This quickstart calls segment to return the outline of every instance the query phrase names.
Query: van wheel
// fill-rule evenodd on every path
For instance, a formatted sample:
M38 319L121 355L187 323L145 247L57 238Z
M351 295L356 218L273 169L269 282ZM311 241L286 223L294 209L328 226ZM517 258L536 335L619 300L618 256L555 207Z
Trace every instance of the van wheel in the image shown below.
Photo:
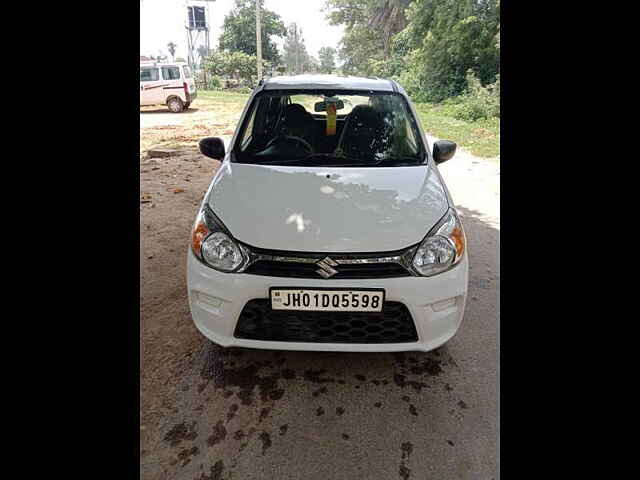
M189 109L191 103L189 102L184 104L184 109L186 109L184 110Z
M180 98L174 97L167 102L167 105L170 111L174 113L178 113L183 111L184 107L184 105Z

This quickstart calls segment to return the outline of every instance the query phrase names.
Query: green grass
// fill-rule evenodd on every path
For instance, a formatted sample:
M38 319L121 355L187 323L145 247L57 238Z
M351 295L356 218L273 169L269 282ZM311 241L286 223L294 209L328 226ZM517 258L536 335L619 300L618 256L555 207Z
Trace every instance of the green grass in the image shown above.
M241 110L242 109L250 95L245 93L231 92L212 90L198 90L196 102L204 100L206 102L215 102L237 104Z
M430 134L439 138L453 141L463 148L476 156L488 158L497 157L500 153L500 118L493 118L471 122L462 121L453 117L450 108L445 105L422 103L416 103L415 105L424 129Z

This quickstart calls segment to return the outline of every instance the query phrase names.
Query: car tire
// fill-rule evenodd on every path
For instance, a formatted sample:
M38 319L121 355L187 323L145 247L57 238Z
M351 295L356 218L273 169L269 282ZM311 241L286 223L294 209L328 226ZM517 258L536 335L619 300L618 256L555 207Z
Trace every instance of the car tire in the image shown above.
M191 102L186 103L184 105L184 109L186 109L184 110L189 109Z
M183 111L185 107L185 106L181 99L177 97L173 97L168 100L167 105L169 110L174 113L179 113Z

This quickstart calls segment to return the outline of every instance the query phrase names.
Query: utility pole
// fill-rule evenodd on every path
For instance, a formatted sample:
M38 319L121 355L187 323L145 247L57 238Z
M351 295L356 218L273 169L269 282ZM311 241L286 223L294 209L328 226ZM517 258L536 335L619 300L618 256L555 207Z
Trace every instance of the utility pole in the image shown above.
M258 83L262 78L262 56L261 33L261 23L260 0L256 0L256 34L257 56L257 75Z

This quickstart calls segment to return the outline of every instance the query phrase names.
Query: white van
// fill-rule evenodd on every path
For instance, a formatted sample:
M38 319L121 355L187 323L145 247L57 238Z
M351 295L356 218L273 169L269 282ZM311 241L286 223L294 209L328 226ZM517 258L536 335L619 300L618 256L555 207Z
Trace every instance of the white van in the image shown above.
M189 67L184 63L170 63L140 62L140 106L156 105L165 104L171 112L178 113L188 108L197 95L196 86Z

